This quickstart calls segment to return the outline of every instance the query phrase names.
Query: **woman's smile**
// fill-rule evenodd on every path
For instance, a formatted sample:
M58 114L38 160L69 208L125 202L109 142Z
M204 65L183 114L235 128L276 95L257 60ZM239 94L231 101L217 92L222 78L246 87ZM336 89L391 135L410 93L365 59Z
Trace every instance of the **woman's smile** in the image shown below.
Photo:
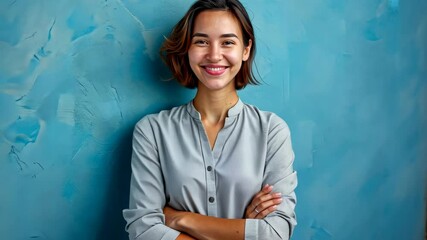
M210 74L208 75L218 76L222 75L227 69L227 67L225 66L221 66L209 65L207 66L202 66L202 68L204 68L206 73Z

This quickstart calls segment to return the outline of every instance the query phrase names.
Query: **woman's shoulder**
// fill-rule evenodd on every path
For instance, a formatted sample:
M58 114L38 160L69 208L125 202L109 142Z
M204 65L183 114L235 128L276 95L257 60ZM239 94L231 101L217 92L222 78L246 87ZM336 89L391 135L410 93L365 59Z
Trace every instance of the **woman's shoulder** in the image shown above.
M186 104L178 106L168 109L162 110L160 112L148 114L143 117L136 123L136 127L146 128L149 127L151 128L155 126L159 126L166 125L172 122L177 122L181 119L183 114L186 114L187 110L186 111L187 105L188 104Z
M259 119L260 121L261 122L270 125L275 126L279 125L288 128L288 126L285 120L277 114L271 111L263 110L254 105L249 104L245 103L244 105L244 109L245 115L246 115L251 118Z

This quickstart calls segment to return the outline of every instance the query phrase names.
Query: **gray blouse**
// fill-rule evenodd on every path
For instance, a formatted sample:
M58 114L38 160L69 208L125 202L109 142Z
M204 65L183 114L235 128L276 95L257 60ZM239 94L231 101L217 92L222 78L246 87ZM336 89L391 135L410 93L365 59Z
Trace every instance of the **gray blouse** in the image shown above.
M243 218L245 210L253 197L266 184L274 185L273 191L282 193L283 201L274 212L262 219L246 219L245 228L245 239L289 239L296 222L294 209L296 204L295 188L297 184L297 176L293 168L294 154L292 148L289 128L283 120L273 113L262 111L239 100L237 104L229 110L223 129L219 132L213 149L211 149L208 138L201 121L201 117L191 102L185 105L145 117L136 124L133 138L132 169L129 209L123 210L123 216L127 222L126 230L129 234L129 239L160 240L175 239L180 233L166 226L162 209L167 204L175 209L223 218Z

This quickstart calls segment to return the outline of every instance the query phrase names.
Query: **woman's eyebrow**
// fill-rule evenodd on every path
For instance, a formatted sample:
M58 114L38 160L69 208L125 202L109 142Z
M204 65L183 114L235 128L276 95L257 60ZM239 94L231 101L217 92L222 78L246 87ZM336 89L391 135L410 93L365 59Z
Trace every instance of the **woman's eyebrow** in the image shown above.
M238 38L238 36L236 34L232 33L226 33L228 34L224 34L220 35L220 38ZM191 36L194 37L207 37L205 38L209 37L209 35L204 33L195 33Z
M239 37L235 34L233 33L229 33L227 34L223 34L219 37L224 38L234 38L232 37L237 38Z

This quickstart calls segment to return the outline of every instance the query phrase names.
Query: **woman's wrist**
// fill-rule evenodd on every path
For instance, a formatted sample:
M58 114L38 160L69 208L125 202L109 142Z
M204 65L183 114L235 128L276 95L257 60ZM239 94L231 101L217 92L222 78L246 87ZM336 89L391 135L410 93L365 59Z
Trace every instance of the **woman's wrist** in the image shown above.
M181 232L188 232L189 228L190 225L191 227L191 216L194 215L193 213L189 212L180 212L175 223L175 229Z

